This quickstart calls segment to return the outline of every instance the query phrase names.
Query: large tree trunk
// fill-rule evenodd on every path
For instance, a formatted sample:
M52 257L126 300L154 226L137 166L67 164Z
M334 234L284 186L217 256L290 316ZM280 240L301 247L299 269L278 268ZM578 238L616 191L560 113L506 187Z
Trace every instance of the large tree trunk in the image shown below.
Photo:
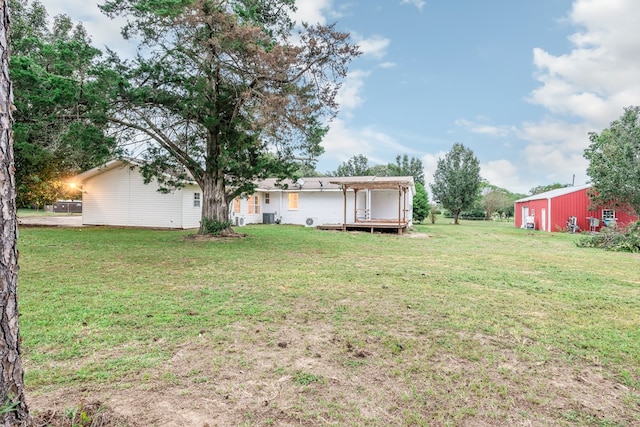
M454 223L455 225L459 225L459 216L460 212L458 211L457 211L453 213L454 219Z
M205 173L200 183L203 192L202 203L202 213L200 226L198 234L210 234L211 231L207 224L223 224L229 222L229 210L226 198L224 185L222 177L217 177L210 173ZM220 230L218 234L227 234L232 233L232 228L228 225L225 229Z
M11 111L13 107L13 96L9 73L9 50L8 43L9 23L8 0L0 0L0 70L0 227L1 237L0 270L0 424L4 426L15 426L25 424L29 416L24 394L24 388L18 320L17 284L18 272L17 229L15 195L16 197L12 125Z

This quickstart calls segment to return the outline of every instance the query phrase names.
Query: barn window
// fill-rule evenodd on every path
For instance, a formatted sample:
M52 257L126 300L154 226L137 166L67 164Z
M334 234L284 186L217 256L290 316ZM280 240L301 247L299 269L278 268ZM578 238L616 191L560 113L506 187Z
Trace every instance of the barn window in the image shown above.
M199 208L201 205L201 195L199 192L195 192L193 196L193 207L195 208Z
M613 223L615 224L616 220L615 214L615 210L605 209L602 212L602 220L605 224L606 225Z
M240 213L240 200L239 198L235 198L233 201L233 213L238 214Z
M298 208L299 194L297 193L289 193L288 196L288 209L291 210L297 210Z
M255 195L248 197L248 213L251 214L259 214L260 212L260 201L259 196Z
M270 202L270 193L265 193L265 204L269 204Z

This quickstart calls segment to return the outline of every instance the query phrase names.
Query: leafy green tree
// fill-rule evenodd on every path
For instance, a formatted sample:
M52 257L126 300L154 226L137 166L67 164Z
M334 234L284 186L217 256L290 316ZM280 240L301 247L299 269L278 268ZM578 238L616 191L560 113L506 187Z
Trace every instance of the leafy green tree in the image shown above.
M542 193L553 190L568 187L572 185L570 184L552 183L554 184L536 186L529 190L529 195L534 195Z
M622 116L611 123L609 128L603 130L600 134L593 132L589 134L591 143L584 153L585 158L590 161L586 172L591 179L595 191L590 194L592 205L597 206L605 205L628 211L636 215L640 215L640 107L636 106L626 107Z
M109 17L122 16L129 20L122 31L125 38L138 37L145 55L126 63L111 55L113 68L103 81L112 88L116 111L109 118L114 125L145 136L148 148L143 156L149 163L143 171L147 179L156 178L161 184L165 172L185 171L198 182L203 192L201 234L207 233L208 224L223 224L222 233L231 233L228 204L237 196L254 192L255 180L272 176L281 178L294 176L300 162L313 160L323 151L320 143L327 130L323 123L337 113L336 95L351 59L359 54L358 47L350 44L348 34L337 31L334 26L303 25L296 37L292 37L295 28L290 16L295 7L295 0L108 0L100 7Z
M324 174L316 170L313 164L306 162L299 164L295 177L320 177L324 176Z
M487 182L482 184L482 197L481 202L486 214L486 219L491 219L494 214L499 214L508 217L513 216L514 201L525 196L520 194L513 193L508 190L491 184Z
M378 165L374 165L368 168L367 175L382 177L385 176L391 176L391 172L389 168L389 165L380 164Z
M396 158L396 164L389 163L388 167L390 176L412 176L415 183L420 183L424 186L425 182L424 175L424 169L422 161L413 157L409 158L407 154L403 154L402 158L399 154Z
M18 236L15 197L16 192L12 126L13 94L9 70L9 47L7 43L10 25L9 18L9 3L5 0L0 0L0 145L0 204L2 208L0 214L1 251L2 259L0 266L0 325L3 337L0 341L0 360L1 364L0 375L0 424L4 426L25 426L30 419L24 393L24 385L20 335L17 288L18 282L18 257L17 240Z
M472 150L457 142L443 159L438 160L433 182L431 188L434 200L450 211L454 218L454 224L459 224L458 217L463 210L471 208L478 199L481 181L479 163Z
M74 25L68 16L62 15L55 17L52 26L48 27L47 14L41 3L10 0L14 30L10 42L12 51L11 72L16 98L15 124L14 128L16 165L17 199L18 206L48 204L60 197L61 181L66 177L100 164L114 153L114 140L105 136L106 122L103 115L105 97L95 79L94 69L102 52L91 46L89 37L81 24Z
M413 199L413 220L418 222L422 222L429 214L430 207L426 190L423 184L419 182L415 182L416 193Z
M335 171L330 174L333 176L366 176L370 175L370 168L368 164L368 159L364 154L355 155L347 161L342 163Z

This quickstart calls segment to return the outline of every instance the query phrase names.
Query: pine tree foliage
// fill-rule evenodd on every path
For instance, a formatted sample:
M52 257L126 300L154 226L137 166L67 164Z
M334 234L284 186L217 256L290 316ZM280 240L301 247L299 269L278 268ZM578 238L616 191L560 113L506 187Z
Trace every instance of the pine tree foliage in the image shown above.
M337 112L336 96L350 60L359 54L358 48L349 42L349 34L337 31L334 25L294 25L290 17L295 8L294 0L111 0L100 6L108 16L123 16L129 21L123 29L124 36L141 40L141 54L132 61L121 61L112 54L110 74L105 72L104 81L110 85L115 109L110 118L113 124L144 137L146 150L143 155L149 165L144 171L148 179L161 177L164 172L182 170L199 184L203 191L203 223L228 223L230 201L237 196L252 193L255 180L270 176L291 177L299 170L301 162L311 162L322 152L321 141L327 130L326 124ZM201 225L200 233L206 232Z

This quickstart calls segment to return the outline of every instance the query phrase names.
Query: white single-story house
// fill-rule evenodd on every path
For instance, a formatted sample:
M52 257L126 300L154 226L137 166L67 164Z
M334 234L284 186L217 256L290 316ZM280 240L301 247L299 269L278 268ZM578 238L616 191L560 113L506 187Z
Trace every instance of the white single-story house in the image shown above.
M413 177L370 177L324 177L302 178L294 182L288 180L278 183L276 179L268 179L258 182L256 191L248 197L237 198L230 203L230 217L234 225L241 226L248 224L271 223L293 224L309 226L359 224L371 222L401 224L405 228L412 224L414 188ZM198 228L200 223L202 191L195 181L170 193L159 193L156 181L145 185L137 163L123 160L114 160L78 175L72 180L83 193L83 225L102 225L177 228Z
M352 224L375 221L392 223L401 222L408 226L412 225L413 199L415 195L415 187L413 177L384 177L366 176L364 177L304 177L294 182L289 180L278 183L276 179L269 179L259 182L256 192L247 198L235 199L230 208L234 223L240 225L244 223L265 223L274 222L312 226Z
M188 229L199 227L201 218L201 202L202 192L195 182L186 184L184 188L165 194L157 191L159 187L155 181L145 185L138 163L122 160L112 160L105 164L82 173L73 178L72 183L82 194L83 206L82 221L83 225L105 225Z

